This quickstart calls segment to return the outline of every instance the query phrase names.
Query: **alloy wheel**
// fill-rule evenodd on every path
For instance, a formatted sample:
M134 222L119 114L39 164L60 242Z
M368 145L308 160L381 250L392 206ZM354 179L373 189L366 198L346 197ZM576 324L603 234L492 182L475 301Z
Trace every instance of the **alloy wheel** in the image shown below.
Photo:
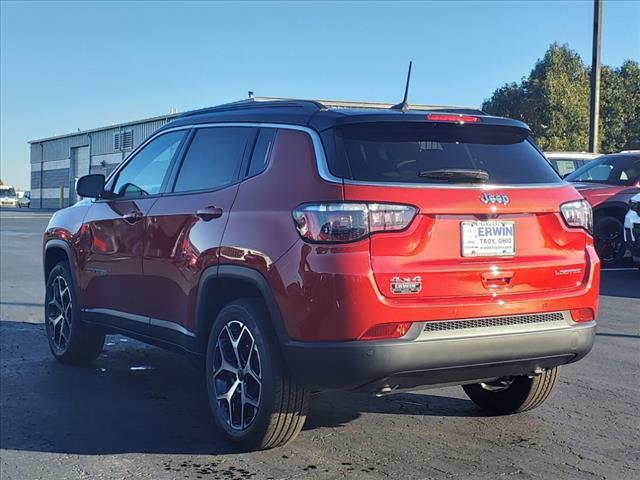
M603 262L614 262L620 255L621 251L624 247L623 234L618 222L614 220L607 221L605 220L595 232L594 241L597 253Z
M260 404L262 385L262 377L260 357L254 337L246 326L238 320L232 320L225 325L218 335L214 351L213 370L213 384L219 409L227 423L232 429L242 431L249 427L255 418Z
M68 284L63 276L57 276L51 283L47 292L48 304L48 310L47 321L49 328L49 334L52 342L55 348L60 351L64 351L68 344L70 338L72 321L72 304L71 291Z

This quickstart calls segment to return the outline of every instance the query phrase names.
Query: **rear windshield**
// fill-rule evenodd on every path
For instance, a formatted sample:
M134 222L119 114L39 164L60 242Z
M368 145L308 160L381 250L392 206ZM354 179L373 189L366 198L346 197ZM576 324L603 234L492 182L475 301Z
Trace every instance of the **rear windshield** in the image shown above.
M358 181L400 183L469 183L463 178L438 179L425 177L424 172L449 169L482 170L488 174L487 184L528 184L561 182L560 178L551 165L529 140L527 131L518 128L469 125L402 123L374 123L349 125L334 128L332 138L325 137L331 145L327 147L334 155L329 154L329 168L335 176Z

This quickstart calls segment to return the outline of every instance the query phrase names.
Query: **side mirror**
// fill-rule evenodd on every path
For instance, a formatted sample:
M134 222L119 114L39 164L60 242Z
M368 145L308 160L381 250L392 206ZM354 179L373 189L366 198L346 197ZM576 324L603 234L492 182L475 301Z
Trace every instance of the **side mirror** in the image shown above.
M76 191L79 196L89 198L103 198L105 181L105 176L101 174L91 174L79 178L76 184Z

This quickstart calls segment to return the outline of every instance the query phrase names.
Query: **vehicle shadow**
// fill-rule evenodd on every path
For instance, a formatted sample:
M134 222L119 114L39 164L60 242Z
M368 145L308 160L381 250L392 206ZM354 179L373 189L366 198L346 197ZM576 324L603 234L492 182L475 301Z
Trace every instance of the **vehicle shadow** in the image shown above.
M118 336L107 337L106 352L89 367L73 367L60 364L51 357L46 340L43 325L4 321L0 325L0 385L0 445L2 449L67 453L90 455L128 453L203 454L228 454L239 453L218 431L209 410L203 373L195 368L183 357ZM364 412L398 415L463 416L481 415L470 401L443 396L400 394L378 399L368 395L333 392L314 395L305 431L327 426L336 427L356 419Z
M600 295L629 298L640 298L640 270L636 269L628 270L603 270L601 273L601 278Z
M313 396L309 415L304 426L304 430L311 430L322 427L340 427L360 417L362 413L448 417L480 417L486 415L468 399L433 394L415 393L397 393L382 397L376 397L366 393L324 392Z

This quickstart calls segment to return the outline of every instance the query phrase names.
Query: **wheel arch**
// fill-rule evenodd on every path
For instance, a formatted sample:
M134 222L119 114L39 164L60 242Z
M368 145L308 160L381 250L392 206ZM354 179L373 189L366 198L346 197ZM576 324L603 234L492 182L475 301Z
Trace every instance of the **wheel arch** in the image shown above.
M605 216L610 216L615 218L619 220L624 223L624 218L628 209L628 205L623 202L616 202L605 202L599 205L593 209L594 220Z
M43 265L44 280L47 281L49 274L56 264L62 261L66 261L69 265L74 284L77 285L76 266L75 258L69 245L69 244L62 240L57 239L54 239L47 241L44 248Z
M279 341L280 346L289 339L285 328L281 313L272 290L263 274L256 270L248 267L233 265L211 266L202 273L198 288L195 316L195 331L197 347L200 352L205 352L210 330L220 310L231 301L242 298L258 298L263 304L269 314L269 319Z

